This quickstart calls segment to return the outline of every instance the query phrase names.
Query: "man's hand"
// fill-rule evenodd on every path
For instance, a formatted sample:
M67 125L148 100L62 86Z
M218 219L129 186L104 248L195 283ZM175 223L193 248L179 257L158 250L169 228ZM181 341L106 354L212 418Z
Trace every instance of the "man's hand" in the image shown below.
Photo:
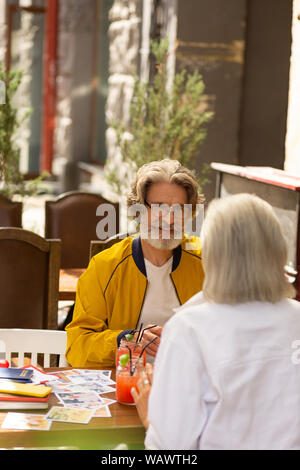
M162 333L162 327L160 326L155 326L154 328L148 329L147 328L151 327L151 325L147 325L143 335L142 342L142 347L143 347L148 343L155 338L157 339L146 349L146 353L153 357L155 357L157 353L160 342L160 338Z
M151 364L147 363L144 371L141 377L138 382L138 391L134 388L131 389L131 393L136 405L137 410L140 418L146 430L149 426L148 415L148 406L149 396L152 384L153 368Z

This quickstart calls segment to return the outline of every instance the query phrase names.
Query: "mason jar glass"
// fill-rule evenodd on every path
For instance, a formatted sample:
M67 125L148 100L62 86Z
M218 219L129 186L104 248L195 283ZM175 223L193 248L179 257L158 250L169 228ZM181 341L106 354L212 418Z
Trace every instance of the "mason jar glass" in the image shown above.
M127 366L123 367L119 365L116 371L116 399L120 404L129 405L135 405L134 400L131 394L131 390L134 386L138 391L137 383L142 375L144 369L143 360L134 361L133 359L132 363L132 367L128 362Z
M119 359L121 355L125 354L129 354L129 349L127 348L130 348L133 361L134 360L138 360L140 355L142 351L142 344L140 343L136 344L136 340L132 340L128 341L124 336L121 341L119 347L116 352L116 369L119 365ZM144 366L146 365L146 352L144 351L142 356L143 360Z

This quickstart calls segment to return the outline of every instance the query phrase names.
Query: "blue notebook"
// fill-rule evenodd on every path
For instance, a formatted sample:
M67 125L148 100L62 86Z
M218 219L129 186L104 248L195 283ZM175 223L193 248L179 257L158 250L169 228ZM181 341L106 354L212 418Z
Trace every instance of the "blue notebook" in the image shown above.
M8 368L0 368L0 380L5 379L13 380L13 381L25 383L31 382L31 378L33 374L33 370L28 369Z

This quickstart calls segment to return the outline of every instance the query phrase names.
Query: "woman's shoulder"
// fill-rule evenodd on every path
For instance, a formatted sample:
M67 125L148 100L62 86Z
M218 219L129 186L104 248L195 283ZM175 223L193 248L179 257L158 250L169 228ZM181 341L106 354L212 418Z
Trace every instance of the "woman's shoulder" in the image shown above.
M174 309L174 314L168 321L169 326L174 327L178 326L179 328L184 324L188 325L192 323L198 323L201 321L201 317L212 311L212 305L210 304L204 299L202 290L200 292L191 297L186 303L179 307Z

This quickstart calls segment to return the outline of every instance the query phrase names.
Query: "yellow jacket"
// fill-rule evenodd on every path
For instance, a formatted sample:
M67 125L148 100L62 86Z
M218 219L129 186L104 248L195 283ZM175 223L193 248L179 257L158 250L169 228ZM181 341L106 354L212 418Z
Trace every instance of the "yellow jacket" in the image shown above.
M129 237L92 258L87 269L78 280L75 306L72 322L66 327L67 335L67 345L66 358L72 367L98 367L105 366L110 367L114 365L117 346L117 338L119 334L128 329L136 329L142 309L148 284L140 237L133 238ZM200 243L199 239L185 238L182 244L173 251L173 266L170 275L178 298L181 305L202 289L204 275L202 265ZM193 250L188 249L187 242L192 242L196 244Z

